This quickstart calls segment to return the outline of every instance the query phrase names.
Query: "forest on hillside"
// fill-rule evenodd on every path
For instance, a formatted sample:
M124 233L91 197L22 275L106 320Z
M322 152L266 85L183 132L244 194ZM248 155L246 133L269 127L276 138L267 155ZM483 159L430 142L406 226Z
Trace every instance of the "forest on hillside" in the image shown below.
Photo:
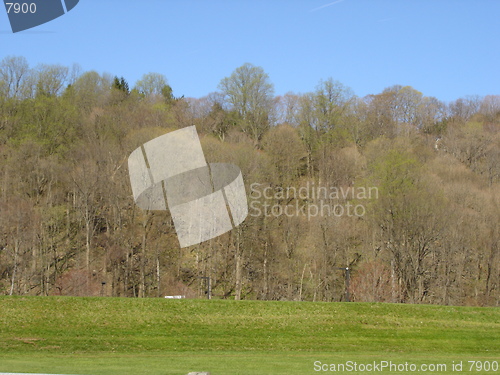
M182 296L205 299L206 277L210 277L212 298L311 301L344 301L346 267L350 268L350 300L455 305L500 305L500 96L472 96L445 103L407 86L393 85L376 94L358 98L347 85L326 77L308 92L275 96L271 79L261 67L246 63L221 78L217 91L200 98L177 97L163 74L147 73L133 86L123 77L82 71L78 66L44 65L30 67L25 58L9 56L0 61L0 294L144 297ZM143 211L134 204L126 162L131 152L153 138L195 124L207 162L233 163L241 169L250 208L248 218L234 230L204 243L181 249L169 211Z

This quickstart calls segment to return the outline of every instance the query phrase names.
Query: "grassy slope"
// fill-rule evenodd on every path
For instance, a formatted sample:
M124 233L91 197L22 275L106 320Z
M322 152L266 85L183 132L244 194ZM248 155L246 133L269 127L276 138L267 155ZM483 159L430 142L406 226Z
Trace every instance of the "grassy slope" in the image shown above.
M97 374L183 374L196 370L212 371L212 375L229 374L312 374L314 361L319 360L326 363L354 360L364 363L383 360L435 363L486 359L500 360L500 310L493 308L479 308L415 305L275 302L243 301L90 298L22 297L0 297L0 371L37 371Z

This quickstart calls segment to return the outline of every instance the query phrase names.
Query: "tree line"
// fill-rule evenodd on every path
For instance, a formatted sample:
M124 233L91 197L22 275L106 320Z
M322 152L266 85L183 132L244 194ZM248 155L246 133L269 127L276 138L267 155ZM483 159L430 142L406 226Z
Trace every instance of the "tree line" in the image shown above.
M151 297L170 295L205 298L206 277L210 277L213 298L322 301L343 301L346 284L342 268L350 267L350 293L354 301L498 306L500 302L500 96L470 96L447 103L425 95L410 86L391 85L380 93L358 98L349 87L331 78L321 80L311 92L275 95L273 85L263 68L246 63L221 80L217 90L201 98L176 97L163 74L146 73L132 88L124 77L81 71L78 66L42 65L31 68L24 57L5 57L0 66L0 293L14 295L53 295ZM195 124L208 162L234 163L241 168L250 205L268 208L267 214L251 209L246 221L233 231L201 244L181 250L169 211L144 211L134 206L126 163L129 154L144 143L167 132ZM347 207L358 207L356 214L338 214ZM375 187L378 194L362 195L358 192ZM320 196L312 191L330 192Z

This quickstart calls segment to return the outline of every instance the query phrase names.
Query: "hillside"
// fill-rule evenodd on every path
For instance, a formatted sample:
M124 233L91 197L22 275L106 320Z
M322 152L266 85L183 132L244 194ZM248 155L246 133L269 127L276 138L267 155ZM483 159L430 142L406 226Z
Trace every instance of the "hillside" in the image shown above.
M89 71L73 77L66 66L48 65L36 70L23 57L10 57L0 61L0 97L0 295L151 297L182 294L191 297L204 297L200 277L210 277L213 295L225 299L340 302L344 297L345 283L342 268L350 267L352 299L358 302L419 303L443 305L496 306L500 305L500 96L460 98L448 104L427 96L410 86L393 85L376 94L358 98L350 88L331 78L322 81L309 93L274 96L271 80L263 68L246 63L221 80L220 91L201 98L176 97L163 74L148 73L132 88L125 79ZM181 248L170 210L142 210L133 199L127 158L142 145L160 136L195 125L207 163L232 163L241 170L250 212L238 229L197 245ZM247 95L260 99L248 102Z

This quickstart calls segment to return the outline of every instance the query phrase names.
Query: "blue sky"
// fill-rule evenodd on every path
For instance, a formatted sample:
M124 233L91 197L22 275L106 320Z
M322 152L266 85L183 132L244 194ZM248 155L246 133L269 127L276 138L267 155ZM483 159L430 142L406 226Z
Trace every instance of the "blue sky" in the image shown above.
M221 79L246 62L261 66L268 73L278 96L290 91L298 93L313 91L319 80L331 77L352 88L358 96L377 93L394 84L409 85L426 95L449 101L468 95L500 94L500 1L496 0L279 0L80 0L79 5L66 15L36 28L15 34L11 32L6 13L0 9L0 59L9 55L25 56L32 67L41 62L68 65L79 63L84 71L92 70L125 77L132 86L144 73L157 72L166 76L176 96L201 97L216 90Z

